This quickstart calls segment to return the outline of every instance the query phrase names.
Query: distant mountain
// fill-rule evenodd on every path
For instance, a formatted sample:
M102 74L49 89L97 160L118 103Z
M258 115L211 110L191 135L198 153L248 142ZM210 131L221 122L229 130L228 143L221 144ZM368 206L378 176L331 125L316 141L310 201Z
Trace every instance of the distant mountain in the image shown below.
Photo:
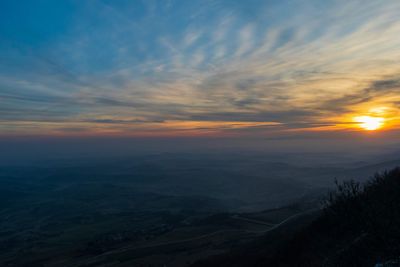
M338 183L337 191L328 198L324 210L318 215L309 215L299 219L292 228L288 226L243 247L234 249L229 253L198 262L192 267L200 267L204 266L211 267L216 266L220 267L227 266L231 267L272 266L277 267L300 266L314 267L319 266L338 266L342 267L359 266L374 266L378 263L384 264L378 266L399 266L397 260L400 254L400 167L389 172L385 172L376 176L363 185L357 182L351 181L343 183ZM388 265L394 262L398 265Z

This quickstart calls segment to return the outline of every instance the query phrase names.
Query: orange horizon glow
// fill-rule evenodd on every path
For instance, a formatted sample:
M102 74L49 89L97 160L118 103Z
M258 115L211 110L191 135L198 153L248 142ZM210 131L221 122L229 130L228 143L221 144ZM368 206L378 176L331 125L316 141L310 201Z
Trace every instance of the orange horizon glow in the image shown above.
M381 129L384 125L385 124L385 120L383 117L363 116L357 116L359 117L355 117L354 120L358 125L361 128L367 131L373 131Z
M94 136L149 137L190 137L213 136L217 137L230 136L238 136L257 135L266 136L297 133L338 132L358 131L363 132L385 131L398 130L400 125L400 119L396 111L392 108L383 106L367 107L363 106L354 107L353 112L336 117L324 116L309 122L305 121L294 122L295 126L291 124L277 121L231 121L221 120L217 121L203 120L181 120L147 121L143 119L134 118L127 116L121 116L115 117L109 116L99 117L91 121L84 118L79 118L75 121L59 122L48 121L36 122L27 121L11 122L7 123L9 127L14 129L14 131L3 132L3 135L43 135L44 133L53 136Z

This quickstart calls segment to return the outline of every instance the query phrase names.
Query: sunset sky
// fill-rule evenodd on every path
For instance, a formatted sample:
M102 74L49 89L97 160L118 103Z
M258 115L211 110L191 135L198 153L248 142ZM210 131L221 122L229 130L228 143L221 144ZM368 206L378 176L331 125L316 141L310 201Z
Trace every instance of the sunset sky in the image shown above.
M52 0L26 1L0 1L0 135L9 136L41 135L68 136L184 136L279 135L285 133L345 132L370 130L397 131L400 125L400 0L340 0L244 1L222 0L159 1L97 0L80 1Z

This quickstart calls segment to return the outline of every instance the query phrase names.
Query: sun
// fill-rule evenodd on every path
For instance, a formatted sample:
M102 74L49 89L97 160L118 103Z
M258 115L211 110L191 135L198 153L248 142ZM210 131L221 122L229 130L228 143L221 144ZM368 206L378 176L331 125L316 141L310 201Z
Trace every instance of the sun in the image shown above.
M384 118L380 117L364 116L354 117L355 122L357 122L359 126L365 130L370 131L372 131L380 129L384 124Z

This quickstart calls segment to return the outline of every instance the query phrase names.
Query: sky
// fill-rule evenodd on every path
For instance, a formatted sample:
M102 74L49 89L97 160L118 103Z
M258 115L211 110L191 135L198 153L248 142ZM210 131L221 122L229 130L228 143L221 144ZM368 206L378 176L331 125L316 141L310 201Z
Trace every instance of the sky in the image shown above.
M74 136L193 137L200 136L239 137L322 136L346 136L365 131L361 128L363 119L373 117L384 121L381 131L389 132L391 140L399 139L400 122L400 0L324 0L249 0L245 1L225 0L166 0L162 1L146 0L90 0L84 1L56 0L24 0L18 1L2 0L0 4L0 136Z

